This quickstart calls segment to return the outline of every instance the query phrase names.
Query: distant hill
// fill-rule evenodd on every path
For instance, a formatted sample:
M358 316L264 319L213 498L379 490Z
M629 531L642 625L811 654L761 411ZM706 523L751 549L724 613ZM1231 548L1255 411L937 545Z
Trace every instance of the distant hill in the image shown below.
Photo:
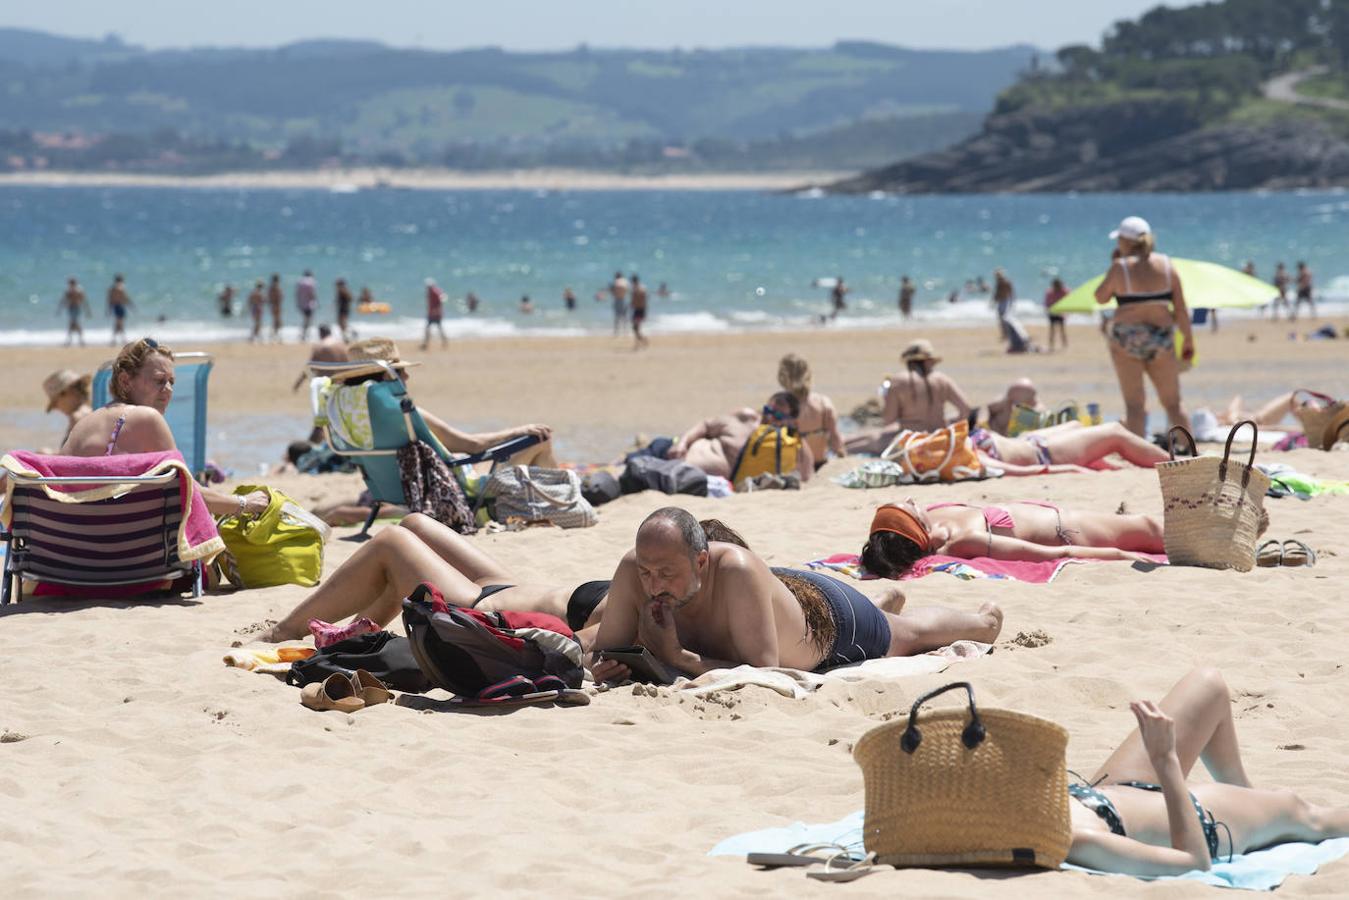
M896 192L905 193L1064 191L1178 191L1349 186L1349 0L1225 0L1176 9L1157 7L1136 20L1116 22L1097 49L1080 44L1059 49L1054 69L1028 72L1001 94L980 132L940 151L895 162L830 186L838 193Z
M363 41L312 41L266 50L211 48L151 52L116 40L88 41L0 28L0 127L10 131L0 150L22 158L23 134L56 132L137 140L179 157L203 146L231 146L231 153L331 155L436 164L449 157L543 162L562 156L621 157L631 145L638 160L655 145L756 147L770 166L780 144L786 157L838 167L876 163L877 134L903 136L890 156L935 148L972 131L998 95L1030 62L1036 51L1027 45L977 52L914 50L866 42L845 42L821 49L767 48L656 51L578 48L569 52L517 53L490 48L446 52L400 49ZM848 141L818 140L819 136L858 129L872 141L859 155Z

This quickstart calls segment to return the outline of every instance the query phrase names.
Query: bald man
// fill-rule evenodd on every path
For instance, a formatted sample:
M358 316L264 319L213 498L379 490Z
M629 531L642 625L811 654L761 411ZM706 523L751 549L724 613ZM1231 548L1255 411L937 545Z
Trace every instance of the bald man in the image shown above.
M667 507L650 514L639 528L635 546L621 561L610 586L608 604L596 638L592 671L596 681L620 681L630 675L627 665L598 658L598 651L640 644L668 666L693 676L712 670L744 664L818 671L874 658L911 655L964 639L993 641L1001 629L1002 613L994 604L986 604L976 614L935 607L899 612L904 600L897 590L887 612L850 586L820 573L771 568L749 549L732 543L708 542L700 523L683 508Z

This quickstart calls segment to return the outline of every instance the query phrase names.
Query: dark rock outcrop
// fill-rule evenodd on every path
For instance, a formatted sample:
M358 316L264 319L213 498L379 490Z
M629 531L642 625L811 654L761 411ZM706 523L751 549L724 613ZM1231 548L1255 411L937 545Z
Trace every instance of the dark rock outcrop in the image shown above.
M875 170L826 186L835 193L946 193L1100 191L1204 191L1349 185L1349 143L1314 120L1289 119L1267 126L1228 125L1203 127L1195 106L1184 100L1131 101L1050 111L1031 109L989 116L981 133L948 149Z

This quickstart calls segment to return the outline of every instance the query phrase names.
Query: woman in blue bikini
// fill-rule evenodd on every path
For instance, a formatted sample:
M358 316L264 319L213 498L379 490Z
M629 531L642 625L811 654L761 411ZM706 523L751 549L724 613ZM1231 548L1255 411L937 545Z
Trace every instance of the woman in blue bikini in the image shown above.
M1126 407L1126 425L1131 432L1144 436L1147 419L1144 373L1151 380L1171 425L1190 426L1181 402L1179 378L1182 363L1176 358L1174 331L1179 327L1183 340L1181 357L1187 363L1194 358L1195 346L1181 281L1167 256L1154 252L1154 238L1149 222L1135 215L1124 219L1110 237L1118 241L1118 254L1094 294L1098 305L1116 299L1117 309L1107 332L1112 360Z
M1195 669L1178 682L1159 703L1143 700L1130 703L1138 726L1088 782L1070 784L1072 839L1067 861L1094 869L1137 875L1171 875L1210 868L1213 862L1290 840L1312 842L1349 835L1349 808L1313 806L1291 791L1253 788L1242 762L1233 719L1228 686L1217 669ZM1186 779L1197 760L1203 761L1214 782L1188 785Z

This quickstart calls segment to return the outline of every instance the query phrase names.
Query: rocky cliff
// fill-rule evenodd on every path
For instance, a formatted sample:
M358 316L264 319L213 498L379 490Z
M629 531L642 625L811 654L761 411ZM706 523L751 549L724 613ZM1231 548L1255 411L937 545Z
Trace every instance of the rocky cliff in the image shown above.
M1198 113L1188 101L1162 99L1050 110L1028 109L990 116L979 134L952 147L858 175L826 187L833 193L945 193L1099 191L1197 191L1349 186L1349 142L1313 119L1290 118L1270 125L1201 125Z

